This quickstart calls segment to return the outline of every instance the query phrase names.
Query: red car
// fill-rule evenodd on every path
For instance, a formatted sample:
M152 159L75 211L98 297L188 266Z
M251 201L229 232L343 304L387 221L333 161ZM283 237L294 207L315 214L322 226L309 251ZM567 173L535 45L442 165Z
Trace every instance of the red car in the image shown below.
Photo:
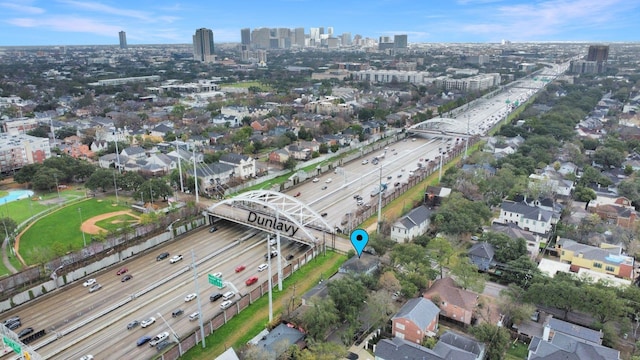
M254 277L251 277L245 281L245 284L248 286L252 285L258 281L258 277L256 276L252 276Z
M241 265L237 267L236 266L235 271L237 273L243 271L246 267L245 265Z
M294 197L298 197L301 196L301 192L297 192L294 196Z
M116 274L119 275L121 275L129 271L128 270L126 267L124 267L122 268L119 270L118 270Z

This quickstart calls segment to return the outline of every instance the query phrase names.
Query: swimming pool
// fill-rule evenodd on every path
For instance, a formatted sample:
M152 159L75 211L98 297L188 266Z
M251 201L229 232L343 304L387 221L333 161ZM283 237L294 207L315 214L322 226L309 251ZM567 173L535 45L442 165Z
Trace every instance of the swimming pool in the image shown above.
M0 204L8 203L9 202L18 200L31 197L34 193L33 191L29 190L16 190L12 191L9 191L8 195L4 196L5 197L0 198Z

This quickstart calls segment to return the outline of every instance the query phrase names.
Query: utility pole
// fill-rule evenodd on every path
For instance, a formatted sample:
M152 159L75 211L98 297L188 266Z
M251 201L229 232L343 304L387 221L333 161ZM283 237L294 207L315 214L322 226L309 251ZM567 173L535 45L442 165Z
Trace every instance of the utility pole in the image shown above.
M379 184L378 195L379 199L378 200L378 213L377 224L378 222L377 231L379 235L381 232L381 221L382 212L381 214L382 206L382 198L383 194L382 189L383 191L382 184L382 164L380 164Z

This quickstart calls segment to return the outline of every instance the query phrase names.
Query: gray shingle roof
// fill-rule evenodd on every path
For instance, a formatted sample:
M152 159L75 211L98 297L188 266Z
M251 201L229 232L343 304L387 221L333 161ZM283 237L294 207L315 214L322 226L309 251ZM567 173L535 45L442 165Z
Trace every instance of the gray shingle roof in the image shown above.
M560 333L556 333L550 342L545 341L536 337L532 341L529 347L531 354L528 360L582 360L586 359L593 360L620 360L620 355L619 351L596 344L585 342L566 334Z
M414 227L424 223L429 218L431 214L431 210L424 206L420 206L410 211L407 215L406 215L398 221L407 229L410 229Z
M394 338L392 339L383 339L379 341L376 347L375 354L376 359L387 360L415 359L426 360L442 360L442 358L432 350L399 338Z
M392 320L401 318L409 320L418 326L420 329L425 330L433 319L438 317L440 310L432 301L422 298L415 298L410 300L393 316Z
M224 154L220 157L220 161L223 162L236 164L240 164L241 161L246 161L250 158L249 157L245 155L233 153L226 153L228 154Z
M551 211L544 210L534 206L530 206L523 202L518 203L509 201L503 201L501 208L504 211L521 214L524 219L547 221L550 221L553 215Z
M493 259L495 252L491 244L490 244L486 242L478 242L471 247L468 252L469 255L473 255L479 257L489 259Z
M582 339L596 344L601 344L602 342L603 332L597 331L584 327L553 318L549 320L548 326L557 332L561 332L572 336L576 338Z
M442 343L475 355L476 357L484 352L484 344L469 337L450 331L445 331L440 337L438 344ZM434 347L435 352L442 353L437 350Z

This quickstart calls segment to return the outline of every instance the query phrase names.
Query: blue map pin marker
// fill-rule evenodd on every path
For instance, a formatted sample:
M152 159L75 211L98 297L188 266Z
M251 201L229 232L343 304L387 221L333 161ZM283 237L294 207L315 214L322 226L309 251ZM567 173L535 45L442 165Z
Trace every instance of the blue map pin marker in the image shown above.
M350 238L351 242L359 257L360 257L369 240L369 235L365 230L361 229L356 229L351 233Z

